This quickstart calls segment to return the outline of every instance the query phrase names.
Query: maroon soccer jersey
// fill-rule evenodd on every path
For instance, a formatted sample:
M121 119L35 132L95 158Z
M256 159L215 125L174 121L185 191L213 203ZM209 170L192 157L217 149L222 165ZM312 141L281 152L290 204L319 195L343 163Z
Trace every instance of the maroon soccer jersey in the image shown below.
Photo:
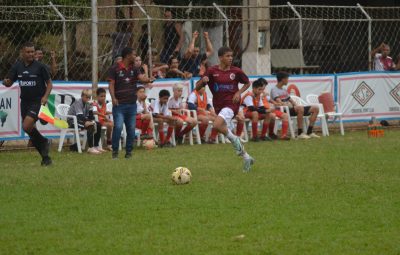
M239 83L245 84L250 82L247 76L239 67L231 66L229 70L220 70L218 65L216 65L207 69L207 70L203 77L206 76L209 78L208 86L213 95L213 105L215 110L217 114L225 107L231 108L235 114L239 111L240 102L236 103L237 104L233 103L233 98L235 94L239 89Z
M141 73L139 69L132 66L125 67L126 66L121 62L115 64L109 69L108 80L112 80L116 82L114 87L116 99L122 104L136 104L137 97L136 92L137 87L138 77Z

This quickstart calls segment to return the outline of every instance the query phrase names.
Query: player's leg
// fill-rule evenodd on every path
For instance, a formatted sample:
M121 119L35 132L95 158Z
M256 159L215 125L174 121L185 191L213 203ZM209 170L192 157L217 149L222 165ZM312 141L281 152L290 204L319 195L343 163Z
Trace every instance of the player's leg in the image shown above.
M245 121L245 117L242 111L241 111L236 115L235 119L237 120L236 133L236 135L239 137L241 137L244 127Z
M313 132L313 127L319 113L319 107L314 105L313 106L309 106L305 107L305 111L304 115L306 116L310 116L310 122L307 131L307 135L313 138L320 138L319 136L314 133Z
M142 114L141 116L142 126L141 131L145 138L151 138L152 136L152 129L151 116L148 112L147 114Z
M112 141L112 137L113 125L114 125L112 121L108 120L109 121L105 122L106 130L106 134L107 138L106 139L107 147L109 150L109 146L111 146Z
M280 118L282 122L282 128L281 135L280 139L283 140L290 140L290 139L287 135L289 124L288 120L289 116L287 113L284 113L278 110L275 110L274 114L275 112L276 117Z
M214 128L219 132L223 134L229 139L233 146L235 150L237 155L242 156L244 160L244 164L243 171L247 172L250 171L251 166L254 162L254 160L245 150L243 145L240 140L240 138L232 133L230 129L231 122L234 116L234 113L232 109L228 108L223 108L219 113L214 122Z
M271 123L273 118L275 118L275 115L271 113L261 114L260 118L263 119L263 122L261 134L261 140L266 141L272 141L271 132ZM267 134L267 133L270 128L270 133L268 137ZM273 127L272 128L273 130ZM272 132L273 134L273 131Z
M44 166L50 165L52 162L49 156L49 152L50 146L49 142L47 138L43 137L37 129L35 124L38 119L38 115L40 110L40 103L31 103L21 102L21 113L23 121L22 125L23 131L30 136L33 145L42 157L42 162L40 163Z
M198 114L197 116L199 123L199 129L200 137L204 142L204 136L208 126L209 120L209 118L204 114Z
M269 120L268 133L268 137L272 139L273 140L279 139L278 138L278 137L274 132L275 122L276 116L274 112L270 112L270 113L266 115L269 115Z
M123 105L118 105L113 107L112 111L114 124L112 135L112 158L114 159L118 158L118 153L121 136L121 133L123 129L124 117L122 109Z
M123 109L124 120L126 131L126 148L125 146L126 151L125 158L131 158L132 155L133 145L135 134L136 111L136 104L127 104L126 103L124 111Z
M295 106L294 109L297 115L297 120L298 134L298 138L303 139L309 139L309 137L304 133L303 128L303 124L304 110L304 106Z
M176 141L180 144L182 143L182 139L183 135L180 133L183 131L182 128L184 124L183 120L178 116L175 116L175 137Z
M186 127L182 130L178 136L181 137L190 132L197 124L197 120L191 117L183 115L180 116L181 120L182 120L186 122Z
M154 117L153 119L154 123L156 123L158 127L158 133L159 137L158 142L161 147L165 142L164 125L164 120L161 118Z
M258 129L259 113L256 111L252 111L251 114L252 131L252 141L257 142L259 141L258 136Z
M162 145L165 145L169 147L169 146L173 146L170 141L170 140L172 136L173 132L177 125L177 120L175 119L173 120L169 120L165 122L169 125L168 126L167 133L164 144Z

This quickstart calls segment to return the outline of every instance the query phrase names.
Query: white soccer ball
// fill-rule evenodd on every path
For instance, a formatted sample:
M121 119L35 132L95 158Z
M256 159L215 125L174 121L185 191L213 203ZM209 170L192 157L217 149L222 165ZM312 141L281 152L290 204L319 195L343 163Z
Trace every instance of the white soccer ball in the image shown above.
M155 143L154 139L145 139L147 140L143 140L142 144L145 149L150 150L151 150L156 147L156 143Z
M186 184L190 182L191 180L192 175L189 169L188 169L184 167L177 167L172 174L171 178L174 184Z

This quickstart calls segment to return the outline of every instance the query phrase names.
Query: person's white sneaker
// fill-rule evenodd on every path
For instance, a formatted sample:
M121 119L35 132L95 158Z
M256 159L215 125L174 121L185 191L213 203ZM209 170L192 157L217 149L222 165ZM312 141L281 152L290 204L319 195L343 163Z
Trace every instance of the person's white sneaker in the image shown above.
M102 153L107 151L103 149L103 148L99 146L94 148L96 149L96 150Z
M91 148L90 148L86 151L90 154L92 154L97 155L102 153L100 152L93 147Z
M306 135L308 134L303 133L297 136L299 137L296 138L301 139L310 139L310 136Z
M308 135L310 138L319 138L321 137L315 134L316 133L312 133Z

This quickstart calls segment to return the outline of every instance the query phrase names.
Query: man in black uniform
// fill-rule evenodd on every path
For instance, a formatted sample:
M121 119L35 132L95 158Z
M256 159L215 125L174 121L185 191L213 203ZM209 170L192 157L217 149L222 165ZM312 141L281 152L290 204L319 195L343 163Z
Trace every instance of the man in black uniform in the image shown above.
M44 166L50 165L52 162L49 156L49 141L39 133L35 125L37 120L41 105L45 105L47 103L48 97L52 89L52 83L48 69L44 64L34 60L35 49L33 43L25 43L22 47L21 55L22 59L15 63L12 67L8 75L3 81L3 85L10 87L18 79L21 92L21 114L23 122L23 129L30 137L34 146L38 151L42 158L41 164Z

